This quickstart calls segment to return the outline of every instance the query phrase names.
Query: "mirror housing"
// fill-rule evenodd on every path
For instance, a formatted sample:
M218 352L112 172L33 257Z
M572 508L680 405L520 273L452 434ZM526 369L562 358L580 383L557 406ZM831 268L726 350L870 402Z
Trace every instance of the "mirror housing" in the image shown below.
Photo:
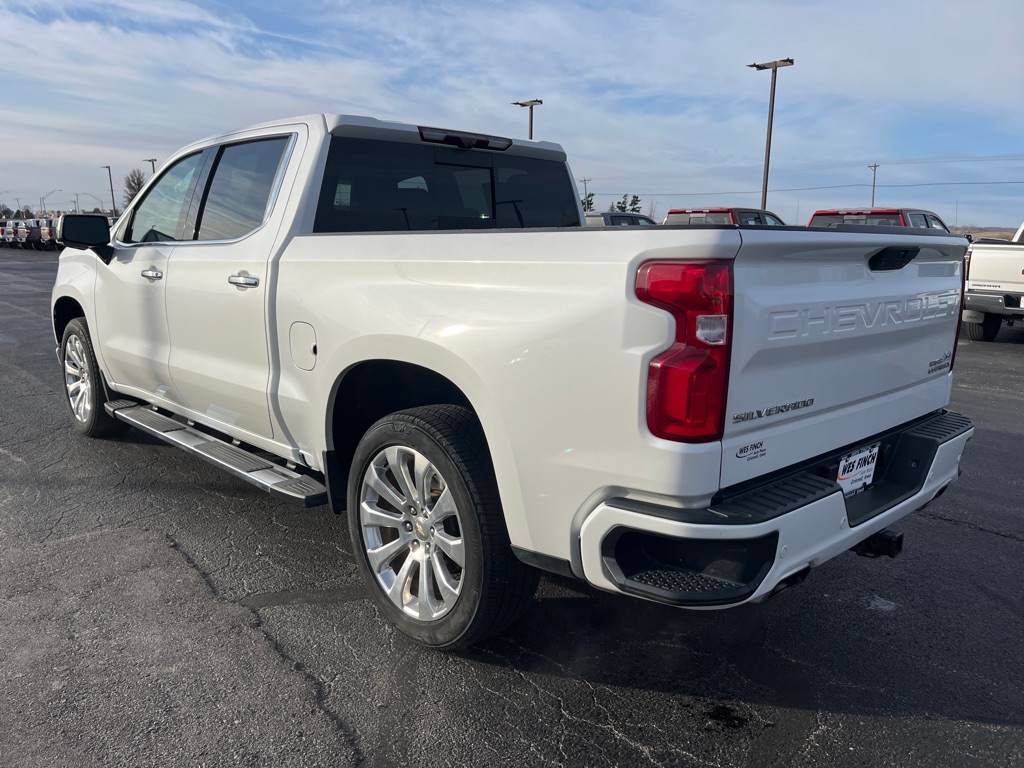
M90 249L94 250L104 262L109 264L113 254L113 249L110 244L111 238L109 221L106 216L87 214L65 214L58 220L56 238L58 242L65 247L85 250Z

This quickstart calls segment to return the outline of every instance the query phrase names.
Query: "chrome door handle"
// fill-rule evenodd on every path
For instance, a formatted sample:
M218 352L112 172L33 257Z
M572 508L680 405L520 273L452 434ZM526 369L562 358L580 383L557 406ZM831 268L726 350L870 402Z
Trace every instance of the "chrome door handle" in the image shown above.
M149 280L157 280L162 279L163 273L158 270L153 268L149 268L141 271L141 275L145 278Z
M228 282L233 285L243 287L257 287L259 284L259 278L256 276L235 274L228 277Z

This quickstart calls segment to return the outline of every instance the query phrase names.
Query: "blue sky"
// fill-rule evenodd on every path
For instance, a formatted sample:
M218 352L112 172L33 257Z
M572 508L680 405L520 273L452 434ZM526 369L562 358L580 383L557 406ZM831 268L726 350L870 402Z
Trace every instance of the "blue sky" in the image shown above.
M527 134L527 112L510 102L537 98L535 137L564 145L577 180L585 178L601 210L624 194L638 194L659 219L672 206L760 204L770 76L745 65L789 57L797 63L778 72L767 206L791 223L805 223L815 208L870 204L873 163L878 163L875 204L931 208L952 224L1016 227L1024 217L1024 114L1019 84L1024 65L1022 0L832 1L824 0L651 0L641 5L597 0L493 1L336 0L240 1L133 0L0 2L0 56L6 95L0 105L1 203L71 209L77 192L83 208L111 198L105 165L111 165L119 208L124 176L196 139L265 120L318 112L340 112L519 137Z

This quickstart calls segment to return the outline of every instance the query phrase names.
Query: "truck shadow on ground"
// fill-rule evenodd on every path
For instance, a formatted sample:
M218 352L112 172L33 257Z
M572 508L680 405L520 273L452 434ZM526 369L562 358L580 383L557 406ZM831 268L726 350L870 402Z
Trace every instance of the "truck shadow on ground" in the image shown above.
M470 662L512 667L523 675L552 676L615 689L646 690L753 706L836 712L866 716L909 716L1019 725L1024 723L1024 696L1019 685L1006 676L1017 677L1014 659L984 662L967 640L956 632L923 637L915 628L919 618L895 603L862 590L845 599L837 612L835 588L844 589L842 574L831 574L810 585L783 594L766 604L712 612L684 611L591 590L585 585L557 577L545 578L539 598L524 619L503 635L464 654Z

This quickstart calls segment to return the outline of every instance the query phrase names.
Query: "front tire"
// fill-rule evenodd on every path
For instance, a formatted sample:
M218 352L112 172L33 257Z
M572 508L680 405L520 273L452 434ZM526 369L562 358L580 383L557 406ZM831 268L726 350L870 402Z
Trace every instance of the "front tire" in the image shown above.
M103 437L123 432L128 426L108 415L103 407L107 400L88 329L84 318L76 318L68 323L63 334L60 349L60 358L63 369L65 388L65 398L70 408L75 429L88 437Z
M424 645L439 648L463 648L502 631L524 612L537 585L539 573L519 561L512 552L488 450L478 419L467 408L436 404L394 413L371 425L356 449L348 486L348 523L358 567L380 612L402 632Z
M997 336L1001 326L1002 321L1000 316L992 313L985 313L982 323L966 323L969 339L977 341L992 341Z

